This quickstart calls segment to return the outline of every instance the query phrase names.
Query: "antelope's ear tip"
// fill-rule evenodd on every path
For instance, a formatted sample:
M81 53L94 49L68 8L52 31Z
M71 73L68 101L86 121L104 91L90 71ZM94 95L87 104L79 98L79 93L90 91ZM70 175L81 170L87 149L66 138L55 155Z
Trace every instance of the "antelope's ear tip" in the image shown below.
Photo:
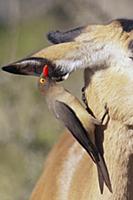
M15 63L13 63L2 67L1 69L6 72L14 74L18 75L16 74L21 75L27 75L27 73L19 67L19 64Z
M6 65L8 66L3 66L1 69L4 71L15 74L18 74L19 71L18 70L14 65Z
M41 58L31 57L32 58L28 58L15 62L16 63L12 63L2 67L2 70L7 72L9 73L21 75L25 75L40 76L41 72L42 74L43 67L46 62L46 60Z
M2 67L1 69L6 72L14 74L20 74L19 68L16 68L18 67L13 64L9 65L7 65Z

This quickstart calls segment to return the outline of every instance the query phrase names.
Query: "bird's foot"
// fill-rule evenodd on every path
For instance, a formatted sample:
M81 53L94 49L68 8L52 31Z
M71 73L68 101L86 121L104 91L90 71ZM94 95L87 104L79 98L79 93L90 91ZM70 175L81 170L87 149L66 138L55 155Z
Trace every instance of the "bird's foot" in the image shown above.
M109 108L107 106L107 102L104 107L105 111L101 119L102 120L100 120L102 125L106 125L108 123L109 119Z

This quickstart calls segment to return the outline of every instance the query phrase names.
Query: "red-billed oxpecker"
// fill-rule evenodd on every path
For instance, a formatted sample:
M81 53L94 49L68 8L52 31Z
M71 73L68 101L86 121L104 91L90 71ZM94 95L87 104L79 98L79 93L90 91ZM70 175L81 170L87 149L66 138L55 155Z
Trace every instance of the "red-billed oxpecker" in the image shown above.
M100 152L95 143L95 125L101 125L101 122L96 119L91 115L87 111L82 105L79 100L68 91L64 89L61 85L56 83L56 81L62 80L62 76L60 76L60 71L56 71L56 78L55 75L55 66L52 66L52 63L46 59L43 58L31 57L9 65L4 67L2 69L11 73L23 75L30 75L39 76L41 73L41 77L39 79L39 88L41 92L45 97L49 107L53 112L56 117L57 118L64 123L64 124L69 130L76 139L88 153L94 162L97 166L99 183L101 194L103 191L104 181L107 186L111 193L112 192L112 188L110 179L106 164L103 156Z
M99 125L101 123L100 122L90 115L82 105L78 99L60 85L50 78L49 77L49 69L47 64L46 64L43 69L43 73L39 79L39 88L42 94L43 95L44 95L49 108L50 108L56 117L58 119L64 123L64 124L76 139L82 146L85 149L92 159L97 166L98 171L99 175L99 183L101 191L101 194L103 191L103 180L107 186L112 193L112 189L110 180L107 168L103 157L98 150L98 149L95 144L95 125Z

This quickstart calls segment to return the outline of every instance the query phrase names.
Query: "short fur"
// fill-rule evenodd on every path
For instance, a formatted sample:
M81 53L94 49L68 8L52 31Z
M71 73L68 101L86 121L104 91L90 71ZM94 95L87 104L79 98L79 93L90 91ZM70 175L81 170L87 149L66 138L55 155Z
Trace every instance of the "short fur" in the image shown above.
M97 47L97 56L94 57L95 51L88 51L88 57L91 57L90 66L95 59L95 67L88 66L90 69L85 70L85 84L86 88L85 93L88 104L97 118L101 119L104 109L105 103L108 106L110 119L105 130L99 130L98 133L103 144L104 155L107 161L111 175L111 179L113 186L113 194L109 193L105 187L103 195L100 194L96 185L96 171L85 153L76 142L66 132L57 145L53 149L49 156L43 173L32 194L31 200L43 200L47 199L56 200L78 200L76 199L85 200L95 199L102 200L132 200L133 170L133 115L133 65L131 57L132 56L132 52L128 45L133 38L132 25L126 20L124 21L125 25L116 20L107 25L88 26L88 33L83 33L74 39L77 41L89 41L90 37L94 47ZM107 54L112 48L114 46L112 53ZM102 45L101 52L99 51L100 45ZM109 47L104 51L106 44ZM72 173L68 170L72 168ZM105 56L104 63L102 60ZM67 164L71 162L71 166ZM69 174L72 176L68 178Z
M84 200L132 200L133 172L133 58L133 53L129 45L133 39L133 33L132 29L133 25L132 20L127 20L114 20L108 24L104 25L93 25L87 26L82 33L75 37L72 42L54 45L35 54L34 57L41 57L51 59L56 66L60 65L64 71L73 71L74 69L85 68L89 67L85 71L85 91L86 101L96 117L100 120L103 116L105 104L108 106L109 112L109 121L104 129L98 129L96 133L97 137L100 136L99 146L101 146L111 175L111 180L113 188L113 195L105 187L103 195L101 195L97 186L97 172L91 161L81 147L69 134L65 133L61 138L56 146L52 150L45 165L45 167L41 177L32 193L31 200L78 200L76 199Z

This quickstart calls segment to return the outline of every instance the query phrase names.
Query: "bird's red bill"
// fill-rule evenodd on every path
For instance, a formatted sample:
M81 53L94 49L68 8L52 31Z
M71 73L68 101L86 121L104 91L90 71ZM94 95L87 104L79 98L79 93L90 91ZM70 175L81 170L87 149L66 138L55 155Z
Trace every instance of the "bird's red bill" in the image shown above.
M45 65L43 69L43 76L47 77L48 75L48 65Z

